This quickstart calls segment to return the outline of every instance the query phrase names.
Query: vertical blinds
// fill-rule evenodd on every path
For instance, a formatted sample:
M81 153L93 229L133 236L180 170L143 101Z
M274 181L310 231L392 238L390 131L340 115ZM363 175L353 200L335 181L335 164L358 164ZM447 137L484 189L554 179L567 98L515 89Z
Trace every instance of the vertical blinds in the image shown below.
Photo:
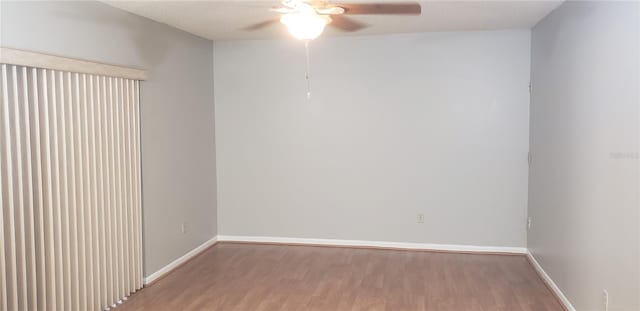
M0 310L104 310L124 299L143 286L142 256L139 97L139 80L21 66L1 64L0 149L0 201L2 208L0 215Z

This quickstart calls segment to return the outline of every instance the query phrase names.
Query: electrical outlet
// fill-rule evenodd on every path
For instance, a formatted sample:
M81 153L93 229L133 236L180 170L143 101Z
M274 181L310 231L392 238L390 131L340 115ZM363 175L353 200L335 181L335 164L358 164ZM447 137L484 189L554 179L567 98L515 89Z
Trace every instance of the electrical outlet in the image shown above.
M527 229L530 229L531 227L531 221L532 223L531 217L528 217L527 220Z
M603 303L604 311L608 311L609 299L609 295L607 290L605 289L603 289Z
M188 223L184 222L182 223L181 224L181 233L183 234L187 233L187 224Z
M417 215L417 223L424 223L424 214L420 213L418 214Z

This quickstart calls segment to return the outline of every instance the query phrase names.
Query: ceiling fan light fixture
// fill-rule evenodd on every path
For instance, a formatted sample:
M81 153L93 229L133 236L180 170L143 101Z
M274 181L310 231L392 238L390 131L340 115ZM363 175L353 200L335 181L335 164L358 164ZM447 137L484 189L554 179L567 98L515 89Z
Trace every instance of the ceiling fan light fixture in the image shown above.
M331 22L331 18L326 15L320 15L313 12L297 12L295 13L284 14L280 19L281 23L285 25L292 36L299 40L312 40L321 35L326 25Z

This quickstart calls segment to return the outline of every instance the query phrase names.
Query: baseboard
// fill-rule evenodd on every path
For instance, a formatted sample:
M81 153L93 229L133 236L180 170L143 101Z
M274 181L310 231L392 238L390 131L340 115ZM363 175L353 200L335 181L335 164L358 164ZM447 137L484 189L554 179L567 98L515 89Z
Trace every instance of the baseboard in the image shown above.
M527 249L518 247L473 246L469 245L435 244L412 243L396 242L373 241L351 240L327 239L294 238L282 237L246 236L240 236L218 235L218 241L223 242L265 243L272 244L306 245L352 247L390 249L415 250L450 252L473 253L513 254L517 254L522 255L527 253Z
M218 237L214 237L200 245L179 258L170 263L157 271L144 278L144 284L147 285L151 283L164 276L176 268L199 254L206 249L213 245L218 241Z
M527 250L526 255L528 259L536 271L550 289L556 296L563 306L567 311L576 311L576 310L568 299L545 271L535 258L531 253L531 252Z

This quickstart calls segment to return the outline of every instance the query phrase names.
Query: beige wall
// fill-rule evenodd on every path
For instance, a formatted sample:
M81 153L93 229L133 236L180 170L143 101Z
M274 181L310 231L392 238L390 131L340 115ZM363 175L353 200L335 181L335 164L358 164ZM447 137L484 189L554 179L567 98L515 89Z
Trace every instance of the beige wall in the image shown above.
M530 171L529 214L533 222L528 235L528 247L546 271L578 310L604 310L603 289L609 292L609 311L640 310L640 218L638 149L639 145L640 67L640 4L628 2L566 2L534 27L532 37L532 75L533 89L531 107L531 148L533 159Z
M161 24L133 15L98 2L11 2L1 1L0 45L98 61L144 68L148 73L148 80L141 85L141 112L145 275L149 275L212 237L216 234L216 203L212 47L211 42ZM181 234L181 225L185 221L187 225L187 233Z

